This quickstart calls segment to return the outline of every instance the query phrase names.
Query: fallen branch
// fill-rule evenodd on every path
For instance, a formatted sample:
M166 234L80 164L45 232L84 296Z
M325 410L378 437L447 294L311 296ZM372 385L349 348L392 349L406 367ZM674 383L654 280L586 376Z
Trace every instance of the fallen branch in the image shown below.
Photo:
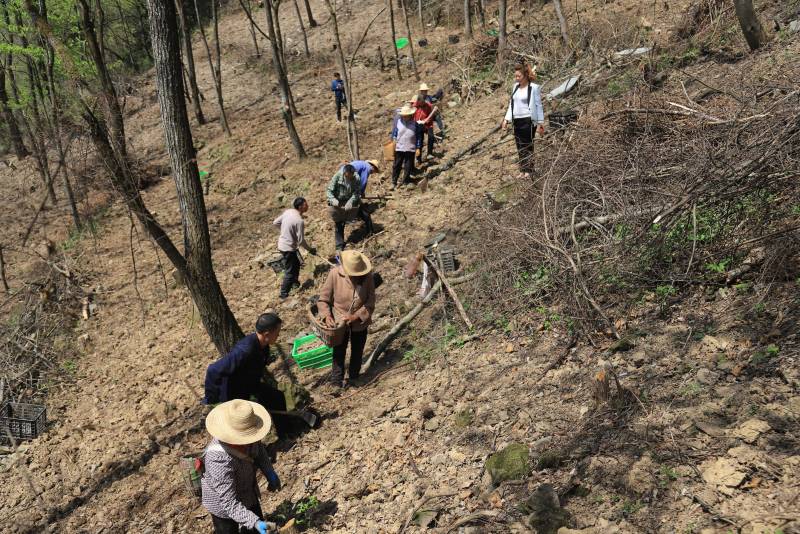
M424 260L435 273L442 284L450 295L454 302L458 311L468 328L472 330L473 325L468 316L459 297L435 262L431 261L425 256Z
M450 169L463 157L474 150L501 129L499 124L490 130L467 147L458 152L444 163L440 166L431 168L427 174L427 178L432 178Z
M412 321L433 298L443 286L441 277L431 288L425 296L409 313L402 317L373 350L362 366L362 373L366 372L374 361L381 355L404 327ZM449 280L450 285L454 285L472 280L478 276L478 273L472 273L467 275Z
M437 498L454 496L457 492L454 490L444 490L439 492L423 496L417 503L411 511L399 533L402 534L406 530L413 520L415 515L419 512L426 503L431 500Z
M455 530L462 526L477 520L492 520L501 517L501 512L496 510L480 510L458 519L443 531L446 534Z

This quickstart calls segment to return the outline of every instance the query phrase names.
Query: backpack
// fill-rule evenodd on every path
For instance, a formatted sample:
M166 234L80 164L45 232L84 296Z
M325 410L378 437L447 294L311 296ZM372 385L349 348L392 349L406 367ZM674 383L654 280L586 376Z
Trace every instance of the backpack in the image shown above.
M512 121L513 123L513 99L514 95L520 86L517 84L514 88L511 95L510 100L510 107L511 111ZM530 105L532 93L532 85L529 81L528 86L527 104L530 109Z
M202 453L194 455L183 456L179 459L179 463L185 487L191 496L202 499L202 486L201 482L205 469L204 463L205 449Z

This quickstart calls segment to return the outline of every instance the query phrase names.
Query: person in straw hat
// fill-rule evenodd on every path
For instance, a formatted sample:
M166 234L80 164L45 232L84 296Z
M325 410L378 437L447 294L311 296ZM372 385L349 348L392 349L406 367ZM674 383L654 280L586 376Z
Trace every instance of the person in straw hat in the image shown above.
M427 102L422 94L417 94L415 99L409 102L415 110L414 119L423 126L423 135L427 135L427 159L432 159L434 156L433 152L435 139L433 129L433 121L439 110L430 103ZM418 163L421 163L421 152L418 156ZM421 145L425 145L424 141Z
M264 534L277 531L277 525L264 521L260 503L260 496L256 476L256 468L266 476L270 492L280 489L280 480L270 461L266 447L261 441L270 431L272 423L268 412L259 403L237 399L217 405L208 415L205 422L206 428L213 438L205 450L204 461L204 472L202 478L202 504L211 515L215 534L255 533Z
M433 95L429 95L430 87L424 82L419 85L418 94L423 97L424 101L432 105L442 100L444 93L441 88ZM434 119L443 140L445 133L441 111L437 106Z
M341 262L329 272L321 291L318 303L320 317L328 327L345 324L347 329L342 341L339 345L333 347L333 364L331 374L331 382L336 386L347 387L348 383L359 378L363 353L367 338L367 331L376 304L375 285L371 262L365 255L357 251L347 250L340 253ZM348 342L350 346L350 359L347 380L344 375L344 365Z
M414 157L421 154L421 150L424 132L423 125L414 120L416 110L406 103L400 110L394 124L392 132L392 138L395 142L395 153L392 176L392 189L398 186L398 179L402 168L403 171L403 180L399 185L408 184L414 165Z

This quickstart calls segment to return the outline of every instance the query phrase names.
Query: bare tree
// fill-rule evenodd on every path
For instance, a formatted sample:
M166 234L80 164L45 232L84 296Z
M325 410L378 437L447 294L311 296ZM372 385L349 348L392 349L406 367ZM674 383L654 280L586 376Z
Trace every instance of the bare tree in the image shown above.
M504 57L507 39L507 0L499 0L499 8L498 21L499 25L498 40L498 46L497 53L499 58Z
M408 13L405 5L404 0L400 0L401 11L403 12L404 20L408 38L410 50L411 60L414 72L415 78L418 81L420 81L419 73L414 51L413 38L411 31L408 17Z
M330 14L332 23L332 29L336 45L339 65L345 87L345 93L347 97L347 116L346 125L348 146L353 160L360 159L358 137L353 111L353 102L354 98L350 81L350 73L346 61L340 37L338 22L335 9L330 0L325 0Z
M562 39L565 47L569 47L569 41L568 28L565 16L564 16L560 0L553 0L553 4L555 12L559 21L560 30Z
M472 25L471 8L471 4L470 0L464 0L463 3L464 29L465 37L468 39L472 39L473 33Z
M307 15L309 22L309 26L310 28L314 28L318 26L317 22L314 18L311 9L310 5L309 0L304 0L305 7Z
M753 4L753 0L734 0L736 15L745 38L751 50L756 50L767 40L767 36L755 11Z
M207 58L213 81L217 100L220 118L220 124L224 132L230 136L231 132L229 128L225 111L222 90L221 65L221 58L218 31L217 8L217 0L211 1L216 57L212 57L211 51L201 18L197 0L194 0L194 7L198 26L207 54Z
M186 17L185 0L175 0L179 22L183 45L184 58L194 114L198 124L203 125L206 121L202 110L201 101L201 96L196 77L196 71L193 52L190 26Z
M387 3L389 10L392 43L392 49L394 53L396 72L398 80L402 80L402 76L400 68L399 52L397 48L397 40L395 23L394 18L394 12L392 0L387 0Z
M281 112L292 144L299 158L303 159L307 157L306 153L296 129L293 121L293 117L290 106L290 92L288 79L281 60L281 52L278 44L273 17L272 0L264 0L264 7L273 59L273 66L276 75L281 101Z
M298 0L293 0L293 2L302 35L305 55L306 57L310 57L310 53L307 36L303 20L301 14L299 6Z
M0 113L4 122L7 126L10 140L15 153L18 159L24 159L30 154L24 143L21 130L17 121L9 104L8 94L6 90L6 63L0 66Z
M180 205L184 238L184 254L174 259L180 267L206 329L220 353L225 353L242 337L243 333L228 305L214 273L204 197L200 180L184 96L175 8L173 0L148 0L150 29L162 123Z
M280 6L281 0L271 0L270 7L272 14L273 31L275 35L279 53L282 70L286 77L287 81L286 88L288 99L289 109L293 117L300 116L293 97L293 93L291 89L291 85L288 81L288 76L289 70L286 61L286 57L284 41L280 21Z

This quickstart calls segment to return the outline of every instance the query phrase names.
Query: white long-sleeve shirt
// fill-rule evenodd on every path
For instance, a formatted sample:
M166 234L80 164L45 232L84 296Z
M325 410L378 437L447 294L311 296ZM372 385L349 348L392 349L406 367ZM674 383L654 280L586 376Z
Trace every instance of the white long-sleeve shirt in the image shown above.
M535 123L544 124L544 117L541 94L541 87L531 82L530 86L520 87L516 84L514 85L513 96L506 111L505 120L509 123L512 119L512 105L513 107L513 119L528 118L532 118ZM528 99L528 87L531 88L530 106Z

